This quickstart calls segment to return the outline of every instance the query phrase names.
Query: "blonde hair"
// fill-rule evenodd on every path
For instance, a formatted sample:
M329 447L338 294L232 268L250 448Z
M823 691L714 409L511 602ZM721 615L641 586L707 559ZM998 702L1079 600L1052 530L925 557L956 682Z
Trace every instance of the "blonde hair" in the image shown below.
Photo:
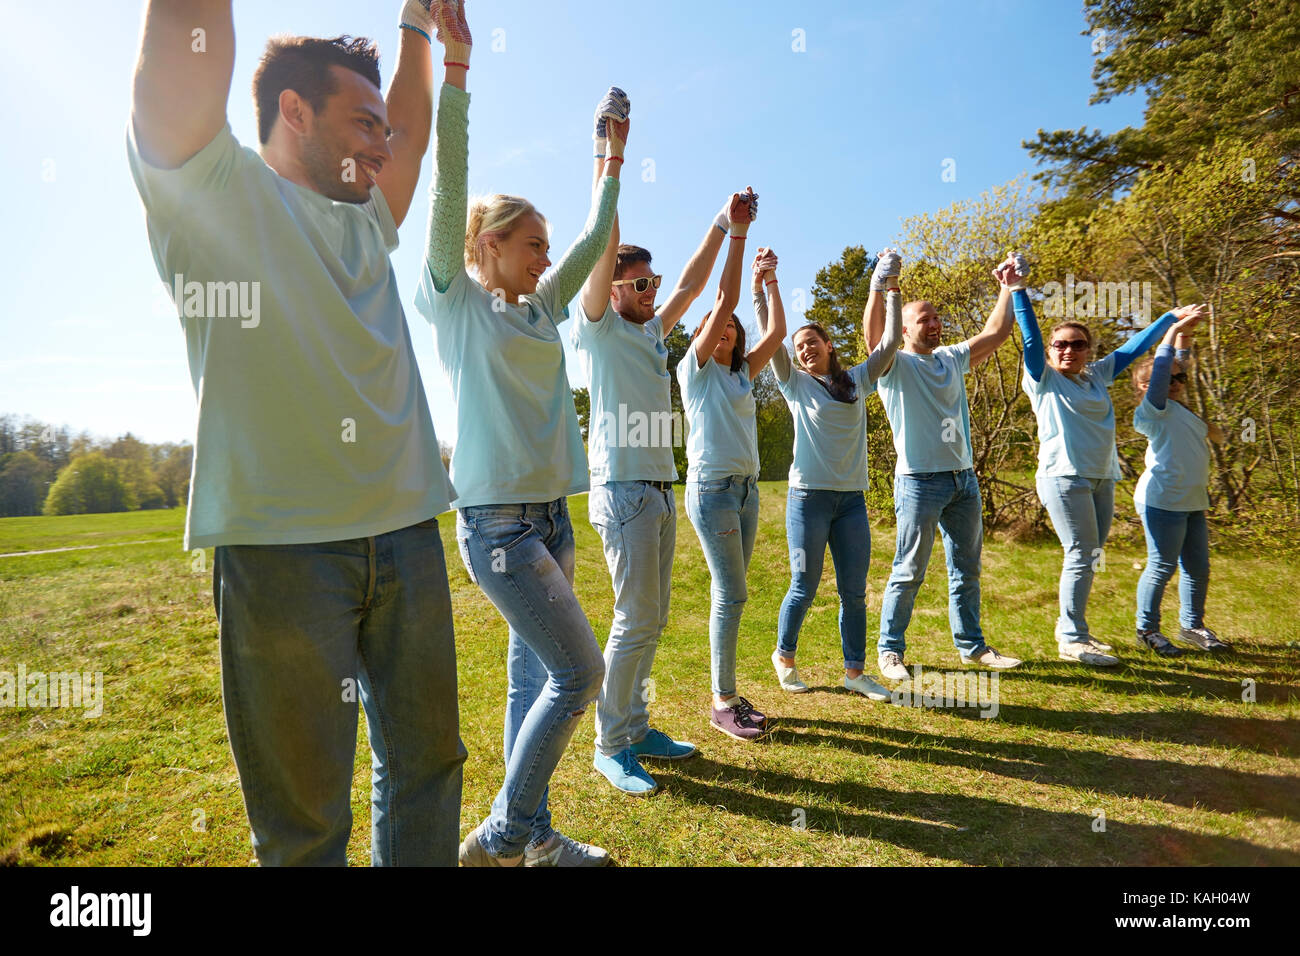
M502 239L510 234L521 217L535 213L549 231L549 224L530 202L522 197L503 194L495 194L487 197L474 199L469 205L464 246L464 256L467 267L482 270L484 243L489 239Z

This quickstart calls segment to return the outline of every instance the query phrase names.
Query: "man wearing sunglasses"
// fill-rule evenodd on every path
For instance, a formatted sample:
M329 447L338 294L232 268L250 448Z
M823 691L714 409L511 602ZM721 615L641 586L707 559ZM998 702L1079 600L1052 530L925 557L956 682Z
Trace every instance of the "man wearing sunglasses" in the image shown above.
M617 216L605 255L593 270L581 293L582 314L574 318L571 339L589 382L590 405L589 454L591 477L588 517L602 539L615 593L614 618L605 650L606 676L596 707L596 742L594 765L620 792L647 796L658 787L639 762L645 758L675 760L692 756L696 748L650 727L648 705L654 694L650 675L658 639L667 622L677 513L671 484L677 478L672 445L681 428L673 429L666 337L703 290L730 229L729 202L706 233L665 302L656 312L655 299L663 278L652 270L650 251L634 245L620 245ZM597 127L597 165L602 151Z

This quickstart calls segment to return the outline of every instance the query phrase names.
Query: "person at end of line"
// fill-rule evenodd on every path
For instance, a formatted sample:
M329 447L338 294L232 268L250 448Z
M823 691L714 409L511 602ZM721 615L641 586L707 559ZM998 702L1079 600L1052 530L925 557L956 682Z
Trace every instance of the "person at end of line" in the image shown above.
M866 398L874 391L881 372L901 343L900 256L890 248L879 253L871 287L885 290L887 321L882 339L865 361L846 370L840 366L835 348L823 326L810 322L796 331L791 339L797 365L793 365L783 344L775 351L772 363L779 390L786 399L794 424L794 453L790 468L786 520L792 579L779 613L777 646L771 658L781 688L798 694L810 689L799 677L795 662L800 629L817 590L829 544L840 602L839 625L844 666L843 687L876 701L890 701L890 692L864 674L866 655L866 583L869 566L871 533L863 494L868 486ZM783 311L776 275L776 255L760 255L753 266L753 304L762 330L767 328L769 312ZM869 312L864 308L864 342Z
M1114 488L1120 474L1115 437L1115 413L1109 390L1118 375L1158 341L1188 307L1165 314L1101 359L1092 359L1095 338L1085 324L1070 319L1054 325L1045 346L1028 292L1022 280L1013 291L1014 311L1024 339L1024 373L1021 386L1029 398L1038 424L1039 450L1036 486L1064 552L1059 588L1059 615L1054 629L1060 659L1097 667L1115 666L1120 662L1111 645L1094 639L1085 618L1095 570L1101 566L1114 512ZM1027 270L1023 255L1014 253L1019 268Z
M729 214L731 236L714 307L695 331L689 348L676 369L689 428L687 439L688 469L686 499L688 516L696 531L711 576L710 645L711 690L710 727L735 739L751 742L767 731L770 722L736 691L736 658L740 620L747 597L746 576L755 541L758 517L756 404L751 385L785 336L784 315L777 315L754 348L747 353L744 330L734 311L739 299L747 231L756 211L757 196L750 190L733 196Z
M1133 499L1143 525L1148 547L1147 565L1137 585L1137 644L1169 658L1184 653L1160 632L1160 607L1166 586L1176 570L1180 570L1180 629L1176 639L1198 650L1216 652L1231 650L1231 645L1205 626L1204 615L1210 568L1208 528L1210 452L1207 440L1222 444L1226 437L1220 426L1206 422L1187 406L1186 396L1192 332L1205 313L1198 307L1171 327L1153 357L1148 357L1134 369L1133 382L1140 401L1133 416L1135 430L1147 437L1146 468L1137 484Z
M948 572L949 620L953 641L963 664L1005 670L1020 665L1020 659L1001 654L986 642L980 623L980 578L983 535L982 501L973 463L965 376L985 361L1009 338L1012 326L1009 285L1020 278L1009 260L992 271L999 285L998 298L982 332L953 346L942 346L942 321L934 305L924 300L908 302L903 308L903 344L876 383L893 434L897 458L895 473L896 554L883 596L877 666L884 678L895 681L907 680L909 673L904 662L906 629L911 619L916 594L924 580L937 529L942 535ZM882 337L885 305L879 289L871 289L868 304L868 346L874 349Z
M588 499L589 519L601 537L614 591L614 615L605 650L606 676L595 710L596 741L593 765L618 791L639 796L655 792L659 786L640 761L685 759L695 754L696 745L675 739L650 725L648 690L657 646L668 620L677 513L672 485L677 476L674 460L668 350L663 341L704 289L729 230L729 198L679 277L669 297L656 310L655 299L662 277L653 272L649 250L620 242L620 222L617 214L606 251L582 289L582 314L572 321L571 340L588 377L590 401L589 453L592 488ZM602 117L598 115L595 139L598 164L603 160L606 136Z
M610 863L606 850L571 839L552 828L548 799L549 781L585 711L599 693L605 665L589 623L573 591L575 545L566 496L588 490L586 460L557 327L605 247L614 217L628 121L609 122L610 146L584 231L552 270L546 221L525 198L497 194L467 207L469 94L465 90L472 40L462 4L450 0L433 6L446 72L439 96L427 257L415 304L433 326L437 356L456 398L457 440L451 463L452 482L457 482L457 541L466 569L509 625L504 742L505 776L486 819L466 835L458 855L463 866L598 866Z
M213 596L219 627L223 708L257 859L261 865L346 865L360 696L372 750L371 859L374 865L455 865L465 750L459 738L455 648L449 589L437 519L455 493L444 471L390 256L416 187L432 121L429 5L409 1L401 8L397 67L386 100L381 91L377 48L366 38L277 37L269 41L252 80L260 149L241 147L226 120L236 41L230 0L151 0L146 8L128 135L128 154L159 274L175 290L199 409L184 548L214 547ZM249 315L199 314L181 288L252 288ZM206 48L193 52L191 31L205 30Z

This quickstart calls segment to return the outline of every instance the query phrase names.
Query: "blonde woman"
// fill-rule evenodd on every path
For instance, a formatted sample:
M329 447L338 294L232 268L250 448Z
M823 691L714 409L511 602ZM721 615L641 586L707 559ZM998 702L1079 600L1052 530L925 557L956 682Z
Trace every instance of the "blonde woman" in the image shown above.
M608 152L585 230L552 270L546 220L526 199L498 194L467 208L467 73L471 43L462 4L434 3L438 40L445 46L446 82L441 87L427 260L416 304L433 325L439 361L450 379L456 400L457 440L451 464L459 548L467 570L509 624L508 687L504 736L505 778L487 819L466 837L459 853L462 866L590 866L608 863L606 851L567 838L552 828L547 801L548 782L588 705L598 697L604 675L604 660L591 628L573 592L574 538L565 496L588 490L587 465L557 326L606 246L614 218L627 125L627 101L611 92L597 109L607 126Z

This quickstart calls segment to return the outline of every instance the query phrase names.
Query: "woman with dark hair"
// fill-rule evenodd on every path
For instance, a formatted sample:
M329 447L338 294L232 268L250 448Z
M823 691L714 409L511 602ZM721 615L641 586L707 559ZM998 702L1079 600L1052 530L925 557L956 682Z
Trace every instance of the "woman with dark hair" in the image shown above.
M605 850L572 840L552 828L547 801L549 781L587 707L599 694L604 674L603 655L573 590L575 545L566 497L588 490L587 466L557 325L604 250L611 231L619 189L618 177L628 126L626 97L613 88L597 108L597 136L608 137L608 150L584 232L552 269L546 222L527 200L501 194L474 203L467 216L468 96L465 89L471 42L461 3L434 2L438 39L446 49L446 79L440 93L426 265L415 302L434 328L438 358L451 383L456 402L457 440L451 466L459 550L470 575L509 624L507 705L504 732L505 778L487 817L462 843L459 862L468 866L593 866L610 862Z
M780 609L777 646L771 657L781 688L798 694L808 690L794 665L798 639L805 615L817 592L829 543L840 601L839 626L845 673L843 687L877 701L889 701L890 692L863 674L866 656L865 588L870 556L870 529L863 494L868 484L865 400L902 341L901 299L898 280L902 260L887 248L878 257L871 288L886 291L887 322L882 340L865 361L845 371L826 330L816 322L803 325L792 337L796 366L781 344L771 360L778 386L788 405L794 422L794 456L790 467L786 523L792 581ZM753 267L754 308L761 328L767 328L768 314L784 315L775 273L776 256L756 257Z
M1180 628L1176 639L1197 649L1212 652L1230 650L1230 645L1203 624L1209 573L1209 546L1207 520L1210 455L1206 438L1219 444L1225 438L1222 428L1204 421L1185 404L1190 338L1203 313L1197 308L1170 328L1156 354L1134 369L1133 383L1140 399L1134 414L1134 428L1149 439L1145 470L1134 491L1134 502L1142 520L1148 547L1148 562L1137 587L1137 644L1162 656L1173 657L1184 653L1160 632L1160 607L1164 592L1176 569L1180 569Z
M1102 359L1090 360L1094 340L1088 327L1076 321L1064 321L1053 327L1046 348L1023 280L1012 285L1015 315L1023 336L1025 368L1022 384L1037 419L1040 445L1036 487L1065 553L1059 585L1059 617L1055 627L1059 659L1095 666L1115 666L1120 659L1108 653L1113 648L1092 638L1085 616L1094 573L1103 564L1103 551L1113 518L1115 482L1120 476L1115 439L1115 413L1108 390L1120 373L1154 345L1178 319L1198 308L1187 305L1165 314ZM1019 253L1013 254L1017 272L1023 278L1030 268Z
M751 384L779 346L785 334L784 315L777 315L754 349L746 352L744 331L733 310L738 302L747 230L756 210L757 197L751 189L733 196L729 214L731 238L715 306L692 337L691 346L676 368L689 429L687 439L688 470L686 496L687 512L699 538L711 575L710 647L712 696L710 726L738 740L751 741L767 730L767 719L736 691L736 651L741 613L747 598L746 575L755 540L758 516L756 409Z

